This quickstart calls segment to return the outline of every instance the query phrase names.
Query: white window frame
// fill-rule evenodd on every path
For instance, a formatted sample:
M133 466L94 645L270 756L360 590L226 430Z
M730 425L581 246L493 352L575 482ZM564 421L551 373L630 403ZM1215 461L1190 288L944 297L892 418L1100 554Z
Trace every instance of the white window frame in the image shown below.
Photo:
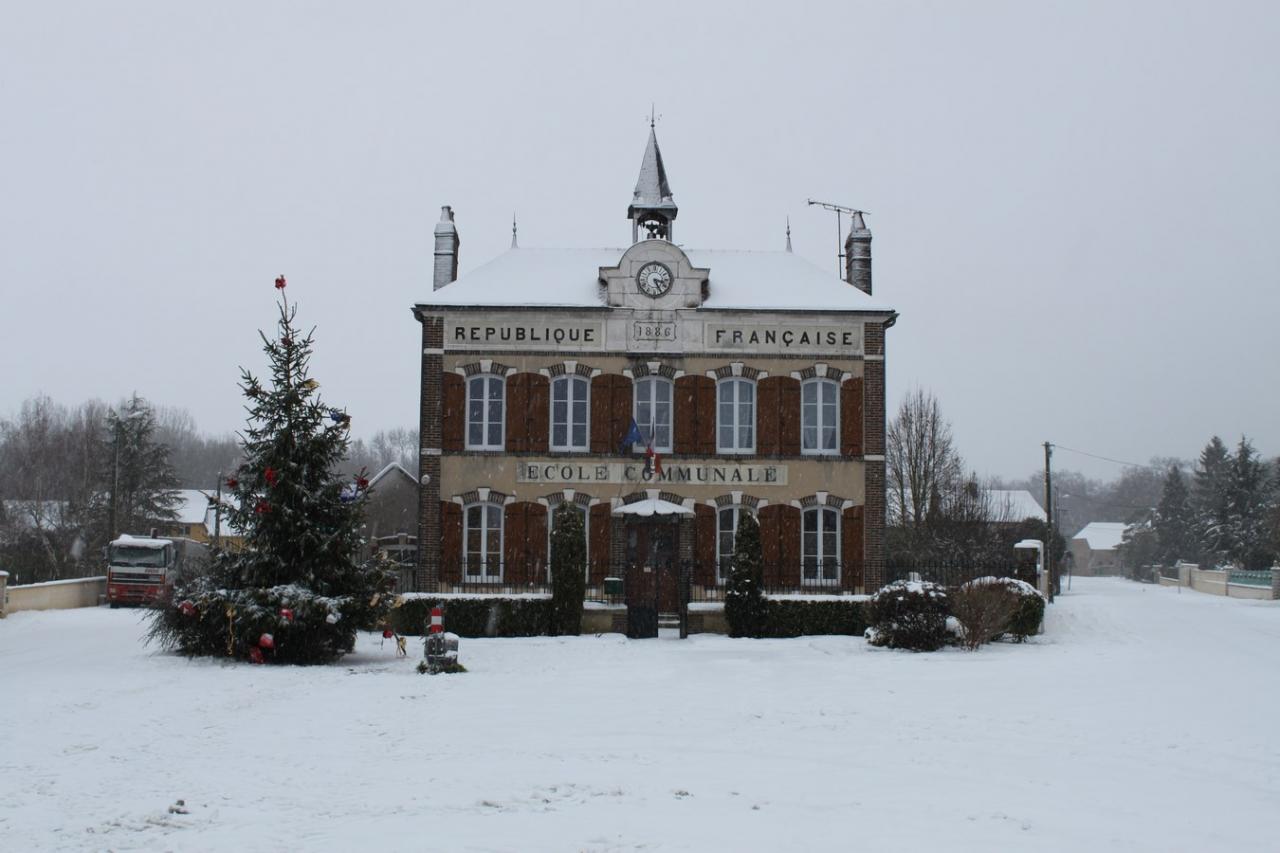
M829 378L817 377L802 382L800 399L801 411L800 427L801 431L801 454L806 455L838 455L840 451L840 383ZM834 396L834 423L833 427L834 445L830 448L821 448L824 425L822 421L822 390L824 386L829 388ZM817 447L805 447L805 412L808 405L804 399L805 388L814 387L816 400L812 407L815 408Z
M576 374L559 376L552 380L550 389L549 416L550 421L549 438L549 446L552 451L561 452L588 452L590 444L590 380ZM566 443L555 443L556 422L555 413L557 385L566 388L566 421L564 422ZM573 444L573 429L575 425L573 413L574 404L579 401L574 392L575 387L582 391L581 401L584 405L584 413L582 422L583 432L583 441L581 445Z
M743 512L754 516L755 512L750 506L739 504L734 504L716 507L716 575L717 585L726 583L731 572L731 567L729 563L733 555L733 549L727 554L723 553L721 546L723 531L720 525L723 512L731 511L733 520L731 534L736 547L736 534Z
M633 383L633 416L643 438L648 441L651 423L648 417L642 422L640 415L640 395L642 386L652 389L648 395L648 404L651 412L656 412L657 404L657 387L662 386L667 388L668 411L668 419L665 425L668 442L662 445L656 440L652 443L656 453L672 453L674 425L674 409L675 405L674 384L670 379L662 376L646 376L638 379ZM652 420L653 430L657 434L663 425L656 417L656 413ZM633 452L643 453L646 447L642 446L633 446Z
M462 561L464 582L501 583L504 576L505 522L505 512L502 504L491 502L476 502L463 507ZM481 509L481 559L478 567L473 566L469 558L468 542L471 530L470 515L472 509ZM490 510L496 512L498 533L497 566L496 574L487 570L491 568L489 555L484 546L492 529L489 520Z
M465 432L466 440L465 447L469 450L504 450L506 403L505 397L506 383L504 377L489 373L480 373L466 377L466 419ZM472 417L473 387L477 381L483 383L485 395L482 401L480 423L482 440L478 443L472 441L472 427L475 422ZM500 406L499 417L496 423L498 430L498 440L495 444L489 441L491 428L495 423L491 417L490 406L491 400L489 396L490 382L496 382L500 391L498 399Z
M552 583L551 554L551 544L555 513L562 507L567 506L577 509L582 514L584 537L584 581L590 583L590 548L589 513L588 508L574 502L567 501L550 507L548 515L547 532L547 582Z
M738 376L722 378L717 384L716 395L716 431L717 453L733 455L749 455L756 453L758 419L757 415L758 397L756 384L754 380ZM733 423L729 425L733 440L731 445L726 446L722 441L722 434L726 425L722 418L722 395L727 388L733 388L732 400L729 404L733 415ZM741 398L743 388L751 388L750 413L749 424L744 424L741 415L741 409L744 404ZM745 426L750 426L750 445L742 445L741 440L741 432Z
M805 586L837 586L841 581L842 568L840 559L842 552L842 519L840 510L830 506L812 506L802 512L800 535L801 545L801 584ZM824 569L828 559L824 556L822 547L824 536L828 532L825 522L828 512L834 520L835 532L834 555L829 559L835 568L833 577L824 577ZM816 513L817 520L816 533L817 552L812 554L807 551L806 545L807 519L811 513ZM814 577L808 577L810 559L813 560Z

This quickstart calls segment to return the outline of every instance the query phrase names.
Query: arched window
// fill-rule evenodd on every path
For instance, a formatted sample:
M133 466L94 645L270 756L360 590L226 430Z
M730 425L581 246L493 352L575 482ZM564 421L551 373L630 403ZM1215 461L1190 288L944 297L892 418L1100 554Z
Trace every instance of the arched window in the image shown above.
M839 556L840 550L840 516L838 511L832 507L820 506L806 509L803 514L802 541L802 582L806 584L838 584L840 576Z
M547 552L547 582L552 583L551 562L552 555L551 540L556 516L563 511L579 513L582 524L583 537L584 571L585 579L588 583L590 579L590 568L589 553L590 539L588 531L589 519L587 508L573 502L566 501L552 507L547 526L548 535Z
M495 503L478 503L465 507L463 515L463 555L464 579L468 581L500 582L503 576L502 556L503 550L503 507Z
M727 581L731 570L731 561L735 550L737 529L743 514L753 514L750 508L737 504L719 508L717 515L717 581L722 583Z
M748 454L755 452L755 385L752 380L740 378L728 378L720 381L718 386L717 447L719 453Z
M646 443L651 440L656 452L671 453L672 419L672 381L660 376L649 376L636 380L635 385L635 399L634 414L636 422ZM644 448L632 448L638 450Z
M801 428L801 448L803 453L814 454L837 453L838 449L839 386L837 382L827 379L818 378L803 382L801 398L802 411Z
M551 384L551 426L550 447L552 451L568 451L583 452L588 451L589 381L581 376L568 375L556 377Z
M505 380L498 376L482 374L470 377L467 381L467 449L503 450Z

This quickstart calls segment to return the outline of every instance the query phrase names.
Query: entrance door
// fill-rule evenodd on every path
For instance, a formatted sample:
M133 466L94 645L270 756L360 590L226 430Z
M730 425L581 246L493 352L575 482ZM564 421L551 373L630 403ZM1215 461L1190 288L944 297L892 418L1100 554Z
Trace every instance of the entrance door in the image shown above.
M634 519L626 523L626 594L627 604L634 617L639 617L643 611L645 621L653 619L653 634L644 631L644 635L656 636L656 617L659 612L677 612L679 608L678 588L677 525L672 520Z

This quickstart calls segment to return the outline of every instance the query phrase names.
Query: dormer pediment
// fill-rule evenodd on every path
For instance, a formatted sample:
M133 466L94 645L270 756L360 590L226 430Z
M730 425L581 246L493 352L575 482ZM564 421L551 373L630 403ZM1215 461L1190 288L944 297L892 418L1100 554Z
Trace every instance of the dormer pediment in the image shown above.
M708 281L709 268L696 268L679 247L665 240L653 239L636 243L624 252L616 267L603 266L599 268L599 280L605 291L605 301L609 306L639 309L659 309L696 308L702 306L704 285Z

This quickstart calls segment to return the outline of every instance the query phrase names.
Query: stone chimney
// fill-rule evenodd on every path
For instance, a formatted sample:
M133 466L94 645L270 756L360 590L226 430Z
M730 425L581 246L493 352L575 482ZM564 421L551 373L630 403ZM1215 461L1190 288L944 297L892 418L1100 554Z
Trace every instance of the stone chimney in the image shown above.
M866 226L861 211L855 211L852 215L851 228L844 245L846 261L846 278L847 282L870 296L872 292L872 266L871 249L872 233Z
M442 207L441 218L434 231L434 261L433 282L434 290L439 290L455 280L457 276L460 240L454 221L454 215L450 206L446 205Z

